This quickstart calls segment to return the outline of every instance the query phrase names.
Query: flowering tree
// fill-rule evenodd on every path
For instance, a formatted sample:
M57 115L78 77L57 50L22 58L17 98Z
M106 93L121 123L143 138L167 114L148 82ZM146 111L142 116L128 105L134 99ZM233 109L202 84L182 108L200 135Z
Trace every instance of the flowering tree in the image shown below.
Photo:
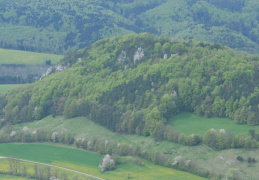
M103 172L108 171L106 170L111 170L115 169L116 165L115 167L115 162L109 154L106 154L103 159L99 166L100 170Z

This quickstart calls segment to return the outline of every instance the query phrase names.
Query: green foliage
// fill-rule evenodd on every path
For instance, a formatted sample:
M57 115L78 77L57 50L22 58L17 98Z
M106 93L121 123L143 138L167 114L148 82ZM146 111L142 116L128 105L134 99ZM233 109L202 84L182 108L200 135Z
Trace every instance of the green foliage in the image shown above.
M76 0L72 1L68 0L62 0L50 1L43 3L39 0L29 0L20 2L19 0L7 1L1 1L0 22L0 47L5 48L17 49L30 51L45 52L60 54L68 53L91 44L100 39L133 33L147 32L159 35L163 34L175 38L193 39L224 44L233 48L246 51L253 53L258 53L259 49L258 18L259 9L257 0L251 0L247 1L243 0L238 1L234 0L229 0L226 2L222 0L217 1L213 0L208 1L200 0L144 0L140 1L134 0L127 1L109 0ZM162 47L159 53L163 53L168 52L168 46L163 46L163 36L160 40ZM173 47L181 49L180 54L184 53L186 49L180 46ZM213 48L217 48L221 45L215 44Z
M99 41L91 46L73 53L62 60L63 64L70 64L70 68L62 72L50 75L32 85L24 86L9 93L2 97L4 101L2 106L5 107L4 116L5 122L16 123L25 122L43 118L49 115L64 115L68 117L87 116L94 122L117 132L152 136L158 139L167 139L174 142L179 142L183 144L194 145L200 143L199 138L188 137L177 132L172 135L167 129L164 124L170 116L174 116L178 111L193 111L198 114L208 117L214 116L232 118L236 123L259 125L259 112L257 104L257 93L259 81L258 66L259 56L240 52L236 52L223 46L209 43L191 41L173 41L165 37L158 37L145 33L140 35L133 34ZM156 54L163 51L163 47L178 47L169 52L172 56L168 58L162 58L162 54ZM155 54L154 49L159 49ZM170 48L165 48L167 52Z

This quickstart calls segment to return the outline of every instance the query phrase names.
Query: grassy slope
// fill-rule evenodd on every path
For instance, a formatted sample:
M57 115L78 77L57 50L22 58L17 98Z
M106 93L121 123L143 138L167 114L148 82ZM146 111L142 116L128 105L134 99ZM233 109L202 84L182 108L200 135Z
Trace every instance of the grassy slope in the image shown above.
M214 151L210 149L203 145L191 147L164 141L159 143L155 141L150 137L146 137L134 135L121 135L110 131L103 127L93 123L93 122L85 118L81 117L71 119L67 119L63 117L58 117L54 118L50 117L45 118L42 120L28 123L24 123L18 124L13 127L16 130L21 129L27 125L31 131L41 127L45 127L52 131L56 130L60 131L62 130L66 130L71 132L78 137L84 137L88 139L92 139L94 137L100 138L111 141L116 141L128 143L137 144L152 151L171 152L172 159L180 155L185 160L194 160L201 167L224 175L226 171L232 168L243 169L240 172L242 178L246 180L249 174L253 177L258 177L259 173L257 170L259 167L259 163L257 163L251 167L248 167L247 163L239 163L235 160L237 156L243 156L244 158L255 157L258 161L259 157L258 150L232 149L221 151ZM234 163L232 164L227 164L228 160ZM129 168L125 166L126 169Z
M146 161L145 160L146 165L143 167L133 164L129 158L123 158L122 162L116 170L104 173L101 173L99 169L98 170L98 165L102 158L101 155L96 154L75 149L57 146L42 144L1 144L0 147L1 150L0 154L6 156L12 156L20 158L25 159L47 163L78 170L84 172L88 173L105 178L110 179L127 179L127 173L130 172L133 179L171 179L172 177L176 180L191 179L197 180L204 179L187 173L159 166L154 165Z
M172 125L175 129L181 132L183 132L187 135L193 134L198 134L202 136L204 135L207 130L213 128L218 130L221 129L230 130L236 134L240 133L247 134L249 130L250 129L254 129L259 132L259 127L257 126L245 125L241 125L237 124L232 120L225 118L209 118L201 117L195 114L187 112L181 112L173 117L169 120L168 124Z
M0 87L0 93L4 93L16 88L17 88L22 85L18 84L1 84Z
M0 64L45 64L46 59L47 60L51 60L52 64L57 64L62 57L63 59L63 56L61 55L48 54L31 52L25 51L12 50L0 49Z
M51 117L53 116L49 116L40 121L35 121L31 123L22 123L14 125L14 128L17 129L21 130L23 127L28 126L32 131L35 129L43 127L53 131L57 131L60 132L65 130L66 131L70 132L78 137L85 137L91 139L94 137L99 138L107 138L122 142L126 139L124 138L123 138L112 132L103 127L98 125L87 119L82 117L79 117L71 119L64 118L63 116L59 116L55 118Z

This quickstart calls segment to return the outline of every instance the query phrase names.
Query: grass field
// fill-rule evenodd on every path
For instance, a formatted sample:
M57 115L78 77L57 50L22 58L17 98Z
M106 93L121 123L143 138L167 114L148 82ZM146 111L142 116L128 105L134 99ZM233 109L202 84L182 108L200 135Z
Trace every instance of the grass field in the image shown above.
M52 64L57 64L62 57L63 59L63 56L61 55L48 54L31 52L26 51L10 50L4 49L0 49L0 64L45 64L45 61L50 59Z
M16 88L22 85L20 84L0 84L0 93L4 93Z
M73 134L77 136L75 137L83 137L88 139L92 139L94 137L106 140L107 138L112 140L122 142L126 142L124 141L131 143L127 139L122 136L118 136L118 134L114 133L103 127L98 125L86 118L82 117L77 117L72 119L68 119L62 116L59 116L54 118L51 116L49 116L39 121L37 121L26 123L22 123L14 125L14 129L22 130L25 126L29 127L32 131L43 127L49 130L58 131L58 132L65 131L71 132Z
M0 179L3 180L26 180L26 178L23 178L18 176L14 176L8 175L0 174Z
M194 160L199 167L224 175L228 170L232 168L241 169L240 173L243 180L248 179L248 175L251 175L253 177L259 177L259 162L250 167L249 168L247 163L240 163L236 161L236 156L242 156L245 158L249 157L253 157L259 160L259 150L236 149L232 149L221 151L214 151L203 145L195 146L186 146L165 141L160 142L156 142L153 138L133 135L118 134L110 131L105 128L94 123L88 119L83 117L68 119L62 116L54 117L49 116L41 120L27 123L16 124L13 127L14 130L21 130L25 126L29 127L31 132L39 128L47 128L48 130L59 131L66 130L72 133L78 137L84 137L90 140L94 137L110 141L114 141L123 142L130 144L138 144L143 148L152 151L158 151L166 153L170 153L172 158L180 156L185 160ZM231 164L227 164L228 161L235 162ZM62 165L65 162L58 162ZM223 159L219 157L225 157ZM77 168L81 168L78 165ZM124 167L127 169L127 166ZM0 150L1 152L1 145Z
M51 164L55 165L69 168L77 170L91 174L100 177L107 179L127 179L127 174L130 173L131 175L131 179L152 180L161 179L166 179L183 180L187 179L200 180L205 179L200 177L184 172L167 168L160 166L155 165L146 161L145 162L145 166L139 166L132 163L130 157L122 158L121 163L116 170L103 173L98 169L99 162L100 162L103 156L93 153L65 147L56 146L45 144L0 144L0 155L5 156L11 156L23 159ZM0 162L0 168L2 168L1 164Z
M62 173L66 173L66 174L68 177L68 179L72 179L75 175L77 175L79 179L77 180L85 180L85 176L80 174L76 174L73 172L57 168L53 167L51 167L50 170L51 174L56 177L62 174ZM20 169L20 173L24 172L23 171L23 167L25 166L27 170L27 174L30 176L35 174L35 171L34 166L36 166L39 168L46 168L46 166L38 164L28 162L24 162L20 161L19 164ZM0 159L0 167L1 171L9 172L8 171L10 170L9 164L9 160L4 158ZM17 176L3 175L4 177L8 177L12 179L23 179L21 180L27 179L25 178L24 178ZM93 178L89 178L89 180L93 180ZM0 174L0 178L1 180L1 176ZM31 179L33 180L34 179L30 178Z
M194 134L192 133L197 134L203 136L207 130L213 128L217 130L221 129L230 130L235 133L239 133L248 134L249 129L255 129L257 133L258 131L259 133L259 126L242 125L236 124L233 120L225 118L209 118L201 117L193 113L185 112L181 112L169 120L168 124L172 125L173 126L175 130L185 133L187 135Z

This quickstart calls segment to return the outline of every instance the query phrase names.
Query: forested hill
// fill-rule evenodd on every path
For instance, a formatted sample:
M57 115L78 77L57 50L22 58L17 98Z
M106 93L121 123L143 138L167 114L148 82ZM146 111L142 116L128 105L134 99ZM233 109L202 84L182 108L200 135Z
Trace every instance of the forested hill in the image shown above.
M152 135L163 132L164 124L168 118L180 111L190 111L208 117L230 117L236 122L257 125L259 121L259 111L258 107L259 95L259 56L236 51L218 44L199 42L193 40L183 41L178 41L162 36L158 37L146 33L137 35L136 34L101 40L86 48L78 51L62 59L63 64L70 64L71 67L62 72L50 75L31 85L25 85L4 95L0 96L0 107L4 122L16 123L37 120L49 115L64 115L68 117L86 116L95 122L117 132L136 133L142 135Z
M149 32L158 35L163 34L175 38L194 39L220 43L239 50L243 50L252 53L259 53L259 0L150 0L58 0L52 1L48 0L0 0L0 48L7 48L43 52L62 54L74 51L79 48L83 48L100 39L131 33Z

